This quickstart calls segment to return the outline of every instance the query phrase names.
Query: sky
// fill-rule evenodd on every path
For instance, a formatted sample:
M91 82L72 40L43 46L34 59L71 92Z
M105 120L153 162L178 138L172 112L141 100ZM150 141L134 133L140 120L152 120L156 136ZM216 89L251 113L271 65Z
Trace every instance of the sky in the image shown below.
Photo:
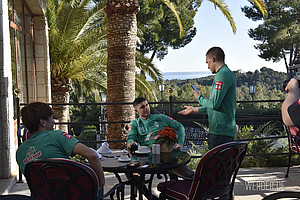
M154 60L155 65L163 72L203 71L209 71L205 62L205 54L210 47L217 46L221 47L225 53L225 62L231 70L240 70L244 72L258 70L263 67L271 68L276 71L287 72L283 61L275 63L271 61L266 61L258 56L259 52L258 50L254 48L254 45L260 42L254 40L248 36L248 30L251 28L255 28L262 22L254 22L246 17L240 8L250 3L245 0L232 0L226 2L230 10L237 27L237 32L234 34L229 22L218 8L214 9L214 4L204 0L195 17L195 26L197 29L197 34L189 44L182 48L174 50L170 48L168 53L163 60L155 59Z

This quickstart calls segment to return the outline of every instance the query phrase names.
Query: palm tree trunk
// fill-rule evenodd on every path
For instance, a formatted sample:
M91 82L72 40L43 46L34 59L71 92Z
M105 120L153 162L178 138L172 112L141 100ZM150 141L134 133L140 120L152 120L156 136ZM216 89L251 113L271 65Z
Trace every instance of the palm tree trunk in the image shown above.
M71 81L66 78L61 78L62 81L53 79L52 77L51 86L51 102L54 103L69 103L69 99L70 97L69 92L72 86L71 85ZM58 105L56 106L52 106L53 112L53 116L56 122L57 123L65 123L69 121L69 107L68 105L64 105L62 106ZM67 132L68 132L68 125L66 124L57 124L55 129L61 130Z
M107 50L108 54L107 69L107 101L110 103L116 103L120 102L131 103L135 97L135 61L137 30L136 14L139 10L139 6L135 0L109 0L105 7L105 11L107 15ZM130 121L134 119L134 110L131 104L126 105L112 105L108 106L108 121ZM128 123L118 123L114 124L108 124L107 136L107 140L124 140L127 138L128 130ZM125 143L111 143L110 148L125 148Z

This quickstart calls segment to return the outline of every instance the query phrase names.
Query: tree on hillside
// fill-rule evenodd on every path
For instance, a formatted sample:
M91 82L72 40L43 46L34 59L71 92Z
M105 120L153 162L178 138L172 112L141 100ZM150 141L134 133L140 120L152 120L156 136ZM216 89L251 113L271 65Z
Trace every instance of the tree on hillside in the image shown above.
M300 61L300 51L299 47L300 37L300 18L299 20L300 13L299 0L289 0L291 1L281 0L276 1L270 0L266 0L266 4L268 12L268 17L264 19L254 6L245 6L242 10L246 16L254 21L263 20L263 23L256 28L249 31L249 35L252 39L262 42L254 46L260 51L259 56L267 61L272 60L274 63L284 58L285 65L288 73L288 67Z

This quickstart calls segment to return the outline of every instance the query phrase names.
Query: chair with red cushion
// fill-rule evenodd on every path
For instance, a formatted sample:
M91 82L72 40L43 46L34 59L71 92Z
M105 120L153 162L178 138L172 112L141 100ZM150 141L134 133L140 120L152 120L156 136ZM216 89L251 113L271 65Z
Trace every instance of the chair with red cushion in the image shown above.
M38 198L36 199L63 200L77 200L82 199L86 200L93 199L97 199L98 191L98 179L96 174L93 169L88 166L81 163L66 159L37 159L32 161L25 166L25 175L27 183L31 192L31 196ZM122 184L118 184L102 197L103 198L110 196L113 200L113 196L116 190L117 199L120 199L120 193L123 200L124 198L124 187Z
M288 134L289 150L289 158L287 172L285 176L287 178L288 178L290 166L291 161L291 157L292 153L298 153L296 154L300 155L299 151L300 145L300 130L296 127L287 127L286 125L287 136Z
M231 142L216 147L212 149L203 156L200 160L195 171L194 177L190 179L186 178L182 180L174 180L163 182L158 184L158 190L161 191L160 195L160 199L196 200L201 199L212 199L216 198L225 199L232 199L232 195L234 184L235 179L240 166L244 157L246 153L247 147L247 143L243 142Z

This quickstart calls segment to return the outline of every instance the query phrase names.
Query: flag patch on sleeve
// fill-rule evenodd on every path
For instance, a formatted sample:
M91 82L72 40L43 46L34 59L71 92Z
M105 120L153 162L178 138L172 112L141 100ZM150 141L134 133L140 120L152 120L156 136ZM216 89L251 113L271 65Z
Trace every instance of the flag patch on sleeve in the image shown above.
M173 120L174 119L168 116L168 117L172 122Z
M215 88L217 90L222 90L223 82L219 81L216 81Z
M67 138L70 139L72 138L72 136L65 132L60 133Z
M129 125L129 129L128 130L129 132L132 131L132 125Z

